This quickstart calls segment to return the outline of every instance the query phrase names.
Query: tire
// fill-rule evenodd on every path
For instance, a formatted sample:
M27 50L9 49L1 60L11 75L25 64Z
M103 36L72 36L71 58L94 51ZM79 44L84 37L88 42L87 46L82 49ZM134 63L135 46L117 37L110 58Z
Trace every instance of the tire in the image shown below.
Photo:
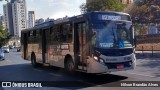
M72 58L68 58L65 64L65 69L67 72L72 73L75 71L75 66L73 62Z
M36 58L34 54L32 54L31 57L31 63L33 67L37 67L38 65L37 61L36 63Z

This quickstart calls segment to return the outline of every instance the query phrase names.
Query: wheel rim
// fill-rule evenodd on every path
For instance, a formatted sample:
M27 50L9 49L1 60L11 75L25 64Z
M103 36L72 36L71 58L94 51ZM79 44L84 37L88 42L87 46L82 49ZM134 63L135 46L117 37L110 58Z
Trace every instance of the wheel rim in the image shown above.
M73 71L74 67L73 63L71 62L73 61L69 61L68 65L68 69L69 71Z
M32 56L32 64L35 65L35 61Z
M73 70L73 63L70 62L68 67L70 72L71 71Z

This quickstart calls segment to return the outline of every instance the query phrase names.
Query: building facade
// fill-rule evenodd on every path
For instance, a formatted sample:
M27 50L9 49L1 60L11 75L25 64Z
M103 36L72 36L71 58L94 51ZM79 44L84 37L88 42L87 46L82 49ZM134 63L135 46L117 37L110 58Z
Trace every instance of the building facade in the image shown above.
M8 2L8 3L4 5L3 10L4 8L4 19L5 25L8 30L10 35L17 37L21 37L21 30L26 29L27 24L26 13L26 4L25 0L10 0L10 2Z
M54 20L54 19L47 18L46 20L45 18L45 22L55 21Z
M13 23L12 8L12 4L10 3L6 3L8 4L3 5L3 11L4 15L3 20L5 25L4 26L4 27L8 32L11 36L14 36L14 32Z
M34 11L29 11L28 14L28 28L30 28L34 27L35 23L35 15Z
M26 4L25 0L15 0L12 4L12 10L13 20L14 32L14 36L19 37L21 37L21 30L26 29L27 28L27 24L26 11Z
M0 16L0 22L4 21L3 20L3 16ZM1 14L0 13L0 15L1 15Z
M4 16L0 16L0 23L1 23L3 27L5 27L3 17L4 19ZM1 15L1 14L0 13L0 15ZM4 29L5 31L5 28Z
M35 25L41 24L45 22L46 21L42 18L39 19L38 18L35 22Z

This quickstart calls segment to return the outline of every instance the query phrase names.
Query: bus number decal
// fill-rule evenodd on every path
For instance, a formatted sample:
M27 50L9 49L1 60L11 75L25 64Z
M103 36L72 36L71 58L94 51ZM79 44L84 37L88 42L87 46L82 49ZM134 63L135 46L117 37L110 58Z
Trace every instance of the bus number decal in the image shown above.
M61 49L69 50L67 49L69 49L69 45L63 45L65 44L61 45Z
M103 47L113 47L113 43L100 43L100 46Z
M50 51L52 55L61 55L60 45L54 45L50 46Z

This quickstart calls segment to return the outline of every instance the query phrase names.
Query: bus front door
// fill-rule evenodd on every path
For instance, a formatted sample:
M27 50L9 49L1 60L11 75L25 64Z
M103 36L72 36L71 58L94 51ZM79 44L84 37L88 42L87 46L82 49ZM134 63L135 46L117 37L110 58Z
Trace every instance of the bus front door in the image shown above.
M87 40L86 27L86 23L84 22L80 22L82 23L78 23L74 24L74 31L75 29L74 33L75 31L74 36L74 43L75 41L74 45L75 59L76 68L82 70L86 70L86 66L87 62L86 60L87 50L88 52L87 48L88 44L87 46Z

